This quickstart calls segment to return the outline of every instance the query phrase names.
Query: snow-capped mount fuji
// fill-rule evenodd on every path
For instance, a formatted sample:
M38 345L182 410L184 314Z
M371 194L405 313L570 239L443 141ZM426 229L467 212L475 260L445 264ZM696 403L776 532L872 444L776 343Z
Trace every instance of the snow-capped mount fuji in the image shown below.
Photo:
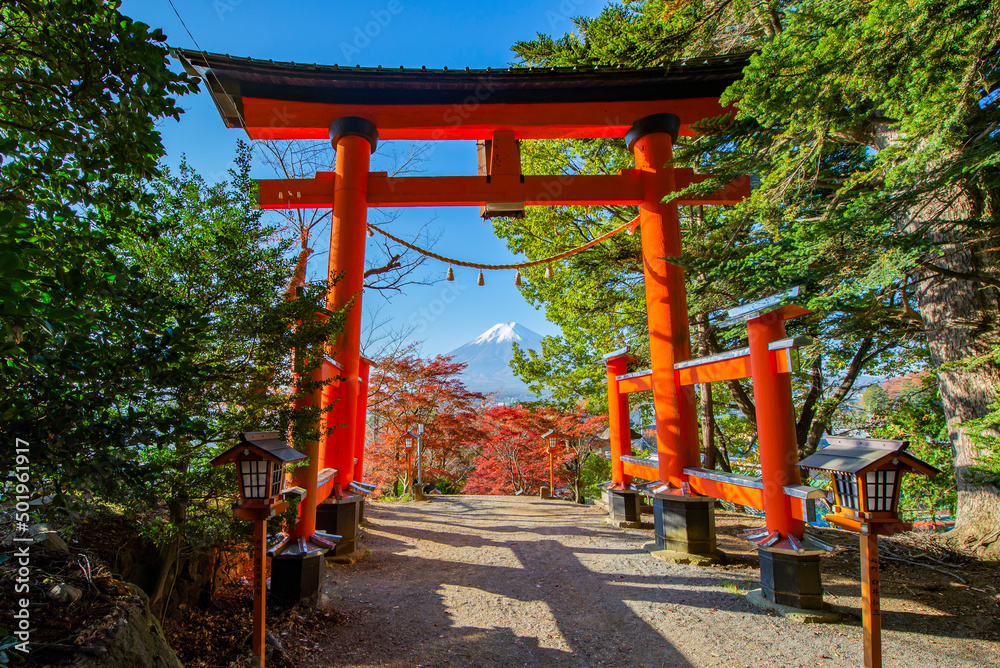
M449 353L454 362L464 363L468 365L460 378L470 390L486 393L494 393L499 400L510 399L529 399L535 397L523 382L514 376L509 364L513 357L513 343L517 343L520 348L541 351L541 335L515 322L496 324L479 336Z

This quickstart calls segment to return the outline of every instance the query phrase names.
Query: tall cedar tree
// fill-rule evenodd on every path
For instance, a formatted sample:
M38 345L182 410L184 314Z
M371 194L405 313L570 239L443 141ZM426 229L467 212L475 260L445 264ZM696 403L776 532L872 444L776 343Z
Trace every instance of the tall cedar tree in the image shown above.
M753 295L794 282L805 284L813 308L829 314L827 356L843 341L859 340L876 353L885 338L920 336L936 369L953 451L958 493L956 538L979 544L992 533L1000 508L995 431L995 405L1000 375L996 361L1000 279L997 267L998 116L997 73L1000 69L1000 4L995 1L812 0L808 2L697 0L685 4L653 2L609 6L598 19L580 19L574 34L519 44L514 49L525 63L540 65L592 64L661 65L676 59L755 49L751 63L723 99L740 109L735 120L720 118L701 124L702 137L685 145L677 160L720 175L720 181L742 174L759 174L762 182L748 202L718 216L717 226L727 241L702 258L686 258L688 274L740 295ZM985 440L970 427L970 422L985 428Z

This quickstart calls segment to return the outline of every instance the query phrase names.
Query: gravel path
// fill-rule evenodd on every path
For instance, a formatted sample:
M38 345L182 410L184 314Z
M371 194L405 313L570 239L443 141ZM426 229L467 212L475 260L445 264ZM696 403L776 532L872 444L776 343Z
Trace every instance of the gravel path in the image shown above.
M372 551L357 564L331 567L324 592L330 597L328 629L309 662L318 668L386 666L401 667L627 666L674 667L761 666L860 666L862 630L856 620L834 625L800 625L756 610L745 603L742 593L757 587L756 569L701 568L667 563L651 558L641 547L652 539L650 531L613 529L602 522L604 515L594 508L524 497L450 496L423 503L369 503L363 544ZM931 636L896 630L887 616L883 638L884 666L1000 666L1000 643L963 638L951 631Z

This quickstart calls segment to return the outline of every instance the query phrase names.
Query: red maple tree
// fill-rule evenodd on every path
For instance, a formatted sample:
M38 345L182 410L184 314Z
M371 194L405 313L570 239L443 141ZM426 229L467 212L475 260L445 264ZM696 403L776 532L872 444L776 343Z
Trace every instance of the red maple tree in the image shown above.
M481 418L481 428L485 433L481 451L473 462L476 468L470 473L464 491L468 494L487 494L502 495L535 493L541 485L549 483L549 460L548 443L541 437L544 433L557 428L560 415L552 409L543 408L535 411L521 406L493 406L484 412ZM564 465L571 455L561 446L554 455L557 484L566 480Z
M408 489L415 469L417 453L414 449L409 470L403 446L403 435L418 423L426 425L423 437L423 478L424 482L461 481L467 475L482 436L478 428L479 416L485 401L484 395L469 391L457 377L466 366L445 356L426 359L418 356L415 344L379 360L370 376L368 440L366 451L366 480L382 491Z

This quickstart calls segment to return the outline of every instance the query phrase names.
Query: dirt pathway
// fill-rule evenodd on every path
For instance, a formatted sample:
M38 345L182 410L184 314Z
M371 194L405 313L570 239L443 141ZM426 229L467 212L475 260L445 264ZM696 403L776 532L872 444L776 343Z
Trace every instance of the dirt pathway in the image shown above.
M327 577L330 619L309 661L318 668L388 666L400 667L629 666L674 667L759 666L857 666L861 664L861 629L856 620L834 625L800 625L756 610L745 603L742 593L757 586L757 570L747 568L732 570L675 565L652 559L641 547L652 538L650 531L614 529L602 523L603 515L595 508L529 498L452 496L438 497L427 503L369 503L364 543L372 552L355 566L334 566ZM1000 666L1000 643L959 637L955 632L927 635L895 630L887 618L884 639L885 666Z

